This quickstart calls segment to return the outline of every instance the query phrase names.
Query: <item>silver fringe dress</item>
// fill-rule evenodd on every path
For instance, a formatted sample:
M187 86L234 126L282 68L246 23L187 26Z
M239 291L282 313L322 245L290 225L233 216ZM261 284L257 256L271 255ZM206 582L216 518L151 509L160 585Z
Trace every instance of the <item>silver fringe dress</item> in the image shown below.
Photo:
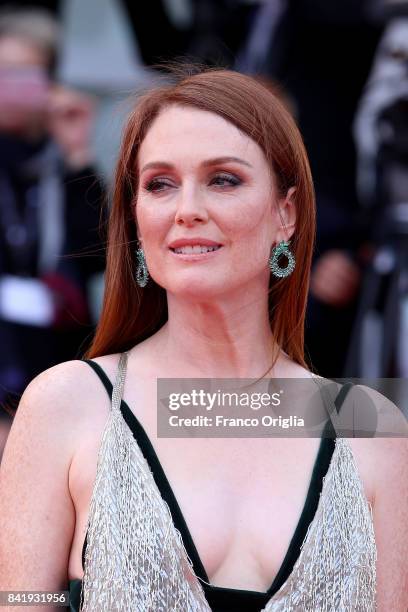
M211 612L199 580L195 574L180 534L173 523L169 508L161 496L149 467L120 411L128 354L122 353L113 390L111 410L102 437L88 521L87 544L81 600L81 612ZM371 509L364 492L351 449L345 439L337 438L329 468L324 479L317 510L302 545L300 554L289 577L268 602L262 612L370 612L375 610L376 578L376 548Z

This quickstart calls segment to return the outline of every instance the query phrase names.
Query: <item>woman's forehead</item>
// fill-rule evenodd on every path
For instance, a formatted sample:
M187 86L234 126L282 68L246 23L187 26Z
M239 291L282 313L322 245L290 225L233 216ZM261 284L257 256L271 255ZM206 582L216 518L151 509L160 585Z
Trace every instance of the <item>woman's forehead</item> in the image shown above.
M174 163L178 157L210 158L234 156L246 159L251 163L258 165L266 162L262 151L257 143L233 124L215 113L191 107L173 105L161 111L149 128L139 150L139 168L155 159L170 158Z

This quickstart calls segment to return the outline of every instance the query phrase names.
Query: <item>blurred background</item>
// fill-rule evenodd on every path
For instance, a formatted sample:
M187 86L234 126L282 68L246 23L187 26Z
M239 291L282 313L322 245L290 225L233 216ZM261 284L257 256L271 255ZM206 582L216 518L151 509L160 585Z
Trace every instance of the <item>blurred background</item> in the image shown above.
M307 316L306 339L307 359L316 372L326 377L408 377L408 0L169 0L134 2L128 0L58 0L45 2L0 2L0 455L21 392L35 375L56 363L81 356L89 344L100 309L103 284L108 196L122 129L132 93L167 76L157 63L182 57L211 66L223 66L257 76L273 86L278 85L301 130L311 163L317 198L318 230Z

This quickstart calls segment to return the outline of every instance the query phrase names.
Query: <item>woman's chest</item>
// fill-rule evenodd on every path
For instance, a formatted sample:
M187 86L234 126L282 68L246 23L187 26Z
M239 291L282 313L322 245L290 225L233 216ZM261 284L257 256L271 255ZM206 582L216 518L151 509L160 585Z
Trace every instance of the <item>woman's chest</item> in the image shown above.
M284 558L304 507L320 440L236 439L163 439L155 438L153 421L145 419L143 425L153 444L155 454L160 464L160 472L153 466L154 473L151 480L151 487L159 487L169 505L177 527L181 529L185 546L189 554L189 536L211 583L219 586L264 591L270 586ZM81 552L95 477L99 435L94 440L83 446L72 467L71 487L77 518L69 566L69 578L82 577Z

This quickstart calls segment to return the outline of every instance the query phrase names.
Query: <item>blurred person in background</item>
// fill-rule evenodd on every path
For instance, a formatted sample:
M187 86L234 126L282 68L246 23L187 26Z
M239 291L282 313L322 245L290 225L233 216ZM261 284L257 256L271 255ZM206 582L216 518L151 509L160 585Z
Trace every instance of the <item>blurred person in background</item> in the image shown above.
M59 34L58 24L51 14L42 9L26 8L22 9L3 9L0 14L0 345L0 403L14 407L22 390L38 372L62 360L76 356L80 346L90 331L91 321L87 290L90 279L105 268L99 234L101 203L103 188L95 176L90 140L93 123L93 102L86 96L53 83L52 76L55 67Z
M354 134L358 154L357 183L359 199L368 217L372 219L372 230L370 238L372 256L365 276L348 356L346 374L367 378L396 377L408 378L408 106L408 1L388 0L383 7L387 22L354 122Z

